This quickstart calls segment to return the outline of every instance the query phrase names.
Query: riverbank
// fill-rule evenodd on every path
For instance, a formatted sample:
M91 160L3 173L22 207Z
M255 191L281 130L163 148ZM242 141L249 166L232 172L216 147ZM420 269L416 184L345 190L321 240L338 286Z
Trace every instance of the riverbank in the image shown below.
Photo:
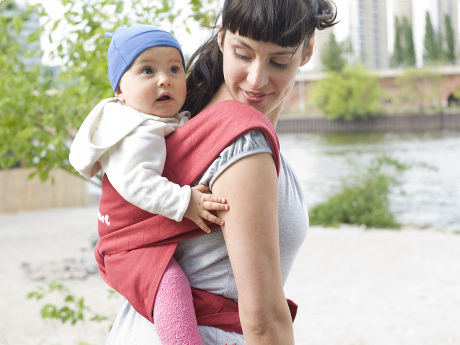
M398 172L387 166L381 172L392 174L399 181L391 187L389 198L389 207L399 223L405 224L410 223L422 228L430 228L437 227L455 232L460 232L460 166L458 159L460 155L460 136L458 131L429 131L431 132L346 133L338 134L312 133L280 134L279 138L282 153L294 170L302 188L309 209L325 201L342 190L344 183L354 183L353 177L363 176L368 168L379 159L386 156L405 164L415 164L414 167L402 172Z
M452 345L460 343L460 253L460 235L433 230L417 230L406 228L400 231L366 230L358 227L344 226L337 229L311 228L307 240L301 249L286 286L286 295L300 305L295 324L296 344L320 345ZM47 323L40 318L39 311L44 302L26 299L26 295L45 282L55 278L59 269L73 261L82 262L92 258L91 239L96 231L97 207L65 208L0 215L0 345L75 344L79 341L97 345L104 344L110 323L96 324L89 322L78 327ZM86 304L99 314L114 316L122 302L121 298L108 298L108 288L97 274L85 277L66 274L61 282L73 292L76 297L84 297ZM59 305L63 298L52 297L48 302ZM25 263L34 268L35 277L28 272Z

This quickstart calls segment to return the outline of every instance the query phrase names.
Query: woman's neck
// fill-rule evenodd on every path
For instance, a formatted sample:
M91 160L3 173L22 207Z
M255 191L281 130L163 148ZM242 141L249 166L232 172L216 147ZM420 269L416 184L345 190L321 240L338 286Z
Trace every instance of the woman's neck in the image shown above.
M275 128L281 112L281 110L284 104L284 100L281 105L275 109L270 112L269 114L265 114L265 115Z
M225 83L223 83L216 92L209 103L201 110L204 110L220 102L228 100L234 100L228 92L227 88L225 87Z

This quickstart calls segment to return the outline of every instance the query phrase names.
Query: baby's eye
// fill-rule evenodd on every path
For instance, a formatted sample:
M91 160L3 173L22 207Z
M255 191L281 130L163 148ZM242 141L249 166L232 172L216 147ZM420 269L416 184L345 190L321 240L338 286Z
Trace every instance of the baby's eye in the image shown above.
M153 69L149 67L146 67L142 69L142 74L152 74L154 73Z
M172 66L170 69L170 73L171 73L175 74L180 72L180 68L176 66Z

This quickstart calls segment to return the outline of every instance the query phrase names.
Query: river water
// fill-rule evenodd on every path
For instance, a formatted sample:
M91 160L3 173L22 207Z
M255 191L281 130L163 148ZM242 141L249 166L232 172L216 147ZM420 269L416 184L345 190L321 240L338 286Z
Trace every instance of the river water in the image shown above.
M390 197L390 207L399 222L422 227L431 227L460 232L460 131L445 131L374 133L284 133L279 135L281 150L295 171L302 186L308 208L328 199L328 197L339 191L345 180L367 166L374 158L384 154L405 163L425 163L436 169L417 166L398 174L399 184L392 187Z

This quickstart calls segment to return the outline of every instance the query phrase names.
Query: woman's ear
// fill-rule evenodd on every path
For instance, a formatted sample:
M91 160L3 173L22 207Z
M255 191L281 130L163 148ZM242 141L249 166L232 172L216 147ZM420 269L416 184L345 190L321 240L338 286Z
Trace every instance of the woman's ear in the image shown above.
M123 94L119 85L118 85L116 90L115 92L115 96L124 106L125 104L125 100Z
M303 53L302 60L300 66L301 67L303 66L311 59L313 52L315 38L315 34L313 34L310 39L308 45Z

